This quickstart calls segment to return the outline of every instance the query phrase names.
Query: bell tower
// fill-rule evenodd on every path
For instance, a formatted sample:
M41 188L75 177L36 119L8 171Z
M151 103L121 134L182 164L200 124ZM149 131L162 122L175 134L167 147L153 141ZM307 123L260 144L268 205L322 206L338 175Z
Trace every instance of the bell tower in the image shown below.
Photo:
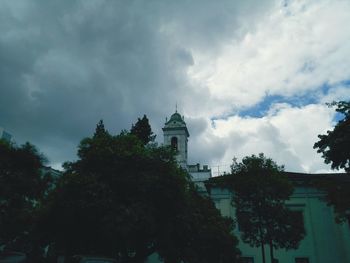
M187 169L188 142L189 133L184 119L177 111L173 114L172 114L169 120L166 120L164 127L162 128L164 137L164 145L171 145L177 152L176 158L178 163L183 169Z

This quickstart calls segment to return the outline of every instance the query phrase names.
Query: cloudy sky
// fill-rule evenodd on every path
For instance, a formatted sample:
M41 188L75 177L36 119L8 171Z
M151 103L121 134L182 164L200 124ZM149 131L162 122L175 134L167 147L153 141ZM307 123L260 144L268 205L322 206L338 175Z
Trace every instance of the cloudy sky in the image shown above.
M121 1L85 0L61 0L43 1L1 0L0 8L0 125L13 135L17 143L32 142L47 156L51 165L58 169L62 162L76 158L76 147L82 138L91 135L99 119L103 119L108 130L115 134L130 127L137 118L146 113L160 143L162 139L161 127L174 110L177 102L179 112L184 115L190 132L189 145L190 163L207 163L215 170L226 171L234 156L239 158L256 153L263 152L291 171L314 173L325 172L330 169L312 147L319 135L332 128L336 122L334 110L326 107L325 102L350 99L350 1L346 0L263 0L222 0L218 1L204 0L135 0Z

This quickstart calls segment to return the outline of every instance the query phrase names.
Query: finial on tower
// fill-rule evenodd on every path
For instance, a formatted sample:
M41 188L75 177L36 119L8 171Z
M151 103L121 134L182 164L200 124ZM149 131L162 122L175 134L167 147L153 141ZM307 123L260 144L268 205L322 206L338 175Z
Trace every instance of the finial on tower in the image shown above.
M176 105L176 111L175 111L177 114L177 101L175 107Z

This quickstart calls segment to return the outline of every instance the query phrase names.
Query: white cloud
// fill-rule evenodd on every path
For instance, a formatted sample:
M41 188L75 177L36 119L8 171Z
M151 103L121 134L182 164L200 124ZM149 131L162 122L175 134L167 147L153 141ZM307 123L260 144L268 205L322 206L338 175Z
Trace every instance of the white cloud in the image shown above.
M193 65L187 71L189 81L199 95L201 90L211 95L209 99L195 103L191 99L185 108L191 113L206 119L215 119L214 126L207 125L206 131L193 142L193 153L207 156L213 166L220 164L227 170L234 156L241 158L247 155L263 152L281 164L285 164L287 170L301 172L321 172L330 171L330 167L324 164L323 160L313 147L318 134L323 134L334 126L334 109L327 108L323 103L335 100L348 100L350 96L349 80L350 76L350 61L346 58L350 57L350 31L346 28L350 23L350 1L309 0L311 1L275 1L276 5L253 22L243 19L239 29L231 29L242 34L231 34L231 39L223 43L216 53L204 52L200 49L192 48ZM262 116L258 118L238 115L239 111L253 107L265 101ZM279 95L281 103L269 104L269 95ZM213 150L213 141L221 151L216 154ZM289 98L293 101L294 106L290 105ZM207 144L207 155L203 144Z
M212 158L211 166L222 165L221 171L228 169L233 157L241 158L253 154L264 152L266 156L273 158L280 165L284 164L287 171L304 172L317 172L330 171L329 166L325 165L323 160L313 147L314 143L318 140L317 135L324 134L327 130L332 128L334 112L326 106L313 104L302 107L293 107L287 104L281 105L273 105L273 110L267 115L261 118L243 117L233 116L225 120L215 120L215 128L209 125L205 132L198 136L194 152L205 151L211 152L212 151L210 142L217 142L217 147L221 148L220 154L217 159ZM199 146L200 141L203 145Z
M349 85L340 84L333 87L326 95L320 96L320 102L323 103L329 103L333 101L349 101L350 99L350 89Z
M350 61L344 58L350 57L350 31L346 28L350 23L350 1L325 1L290 1L286 7L278 1L274 9L254 26L241 38L232 39L226 43L219 56L205 59L194 51L193 55L195 63L189 72L189 76L208 88L214 98L219 100L223 103L219 109L224 113L236 107L252 106L259 102L267 95L295 96L309 92L316 92L325 83L333 85L350 78Z

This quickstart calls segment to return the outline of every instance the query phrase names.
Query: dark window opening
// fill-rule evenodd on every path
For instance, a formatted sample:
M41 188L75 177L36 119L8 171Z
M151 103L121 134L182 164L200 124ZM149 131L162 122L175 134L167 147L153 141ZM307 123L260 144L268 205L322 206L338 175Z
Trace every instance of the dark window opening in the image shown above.
M309 259L306 257L297 257L299 258L295 258L295 263L309 263Z
M176 150L177 152L178 148L178 142L177 137L172 137L171 140L171 145L172 149Z
M254 263L254 258L252 257L241 257L239 262L242 263Z

